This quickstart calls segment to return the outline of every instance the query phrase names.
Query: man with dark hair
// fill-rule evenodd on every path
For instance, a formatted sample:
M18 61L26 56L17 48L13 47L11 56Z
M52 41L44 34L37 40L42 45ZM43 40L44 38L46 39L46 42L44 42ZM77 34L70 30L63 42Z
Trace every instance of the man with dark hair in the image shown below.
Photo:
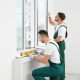
M58 12L56 16L55 15L55 20L52 20L50 16L49 17L49 21L51 25L55 26L55 30L54 39L58 44L60 49L61 56L63 60L64 69L64 73L61 79L59 80L64 80L65 76L65 52L64 54L65 48L65 40L67 37L67 27L65 25L64 21L66 17L64 13L62 12Z
M37 61L42 63L46 63L49 62L49 66L44 67L36 69L32 72L32 76L33 76L35 80L46 80L45 77L50 77L50 80L60 80L61 76L63 73L63 68L62 61L60 57L59 48L58 44L53 40L50 40L49 36L48 35L47 31L43 30L41 30L37 33L39 34L39 39L41 42L46 44L45 49L45 51L39 54L43 56L44 57L39 57L32 55L31 54L32 59L36 60Z
M60 17L62 21L65 20L66 17L64 13L60 12L57 13L59 17Z
M48 37L48 32L44 30L41 30L37 33L39 34L44 36L44 35Z

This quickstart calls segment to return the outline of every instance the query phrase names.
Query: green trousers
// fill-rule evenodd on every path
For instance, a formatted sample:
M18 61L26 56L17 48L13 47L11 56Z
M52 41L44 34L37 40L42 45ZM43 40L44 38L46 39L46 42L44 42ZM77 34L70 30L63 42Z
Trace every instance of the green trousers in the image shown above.
M46 80L45 77L50 77L50 80L60 80L61 77L63 73L63 65L59 64L56 64L49 62L50 64L50 66L46 67L44 67L36 69L32 72L32 77L33 75L34 80Z
M60 52L63 64L64 68L64 73L60 80L65 80L65 52L64 54L65 48L65 41L64 40L58 43L60 50ZM61 25L55 33L53 37L55 38L53 39L57 39L58 35L58 31L60 27L65 27L66 29L68 28L64 25ZM65 36L66 38L66 35Z
M65 51L64 53L65 49L65 41L62 41L58 43L60 50L60 54L64 68L64 72L63 75L62 75L60 80L65 80Z

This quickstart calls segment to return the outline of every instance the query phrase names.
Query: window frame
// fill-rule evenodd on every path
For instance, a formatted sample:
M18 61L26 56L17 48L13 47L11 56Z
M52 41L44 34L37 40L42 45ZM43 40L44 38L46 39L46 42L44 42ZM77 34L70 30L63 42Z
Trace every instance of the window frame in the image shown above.
M29 48L29 49L34 47L39 46L38 41L38 0L34 0L34 46ZM22 44L22 48L24 48L17 51L21 51L26 49L25 46L25 41L24 36L25 38L24 34L25 36L24 25L25 25L24 22L24 16L25 18L24 11L24 0L22 0L22 39L23 37ZM48 0L47 0L46 7L46 29L48 32ZM28 48L27 47L27 49L28 49Z

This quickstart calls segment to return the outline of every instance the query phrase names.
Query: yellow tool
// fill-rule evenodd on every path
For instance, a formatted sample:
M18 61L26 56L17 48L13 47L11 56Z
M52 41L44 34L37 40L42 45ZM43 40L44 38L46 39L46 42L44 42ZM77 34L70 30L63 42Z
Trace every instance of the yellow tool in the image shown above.
M22 51L21 56L26 56L27 54L27 52L23 52Z
M35 53L35 50L31 50L30 49L29 54L31 54Z
M32 50L23 51L21 54L21 56L25 57L26 56L30 54L36 53L34 52L36 51L32 49Z

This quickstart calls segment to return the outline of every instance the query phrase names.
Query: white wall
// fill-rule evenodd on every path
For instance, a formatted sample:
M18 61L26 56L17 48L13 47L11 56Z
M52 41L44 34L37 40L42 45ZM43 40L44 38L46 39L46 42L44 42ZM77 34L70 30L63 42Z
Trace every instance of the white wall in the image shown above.
M55 2L54 8L55 6L55 11L56 13L60 11L64 12L66 14L67 18L65 22L67 23L68 29L68 39L66 40L67 44L66 57L66 70L67 72L78 73L80 74L80 41L79 43L80 39L80 8L79 10L80 4L80 0L55 0L54 4Z
M14 57L15 57L16 51L16 0L0 0L0 80L11 80L11 62ZM55 3L54 7L51 9L54 10L55 8L55 12L62 11L66 13L67 17L66 23L68 24L69 32L69 36L67 40L67 46L66 61L66 70L69 72L73 72L80 73L80 63L79 65L80 57L79 51L80 47L80 38L79 36L80 32L79 28L80 30L79 26L80 28L79 20L80 22L79 17L80 19L79 2L80 4L79 0L55 0L55 2L51 1L53 2L53 4Z
M11 72L12 74L11 69L11 65L12 63L11 62L14 57L16 53L16 0L0 0L0 80L11 80Z
M50 12L50 16L54 19L55 15L55 6L54 8L55 3L53 2L56 0L48 0L48 15ZM54 29L55 28L48 23L48 31L49 37L53 39Z

